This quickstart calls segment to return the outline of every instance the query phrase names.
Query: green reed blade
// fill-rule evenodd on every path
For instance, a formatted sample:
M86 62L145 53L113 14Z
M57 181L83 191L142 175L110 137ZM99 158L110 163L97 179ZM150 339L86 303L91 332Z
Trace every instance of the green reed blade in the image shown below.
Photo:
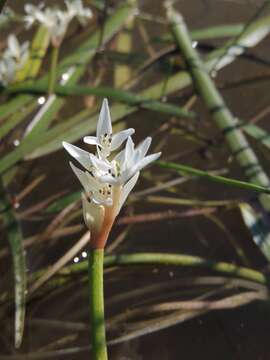
M125 266L136 265L170 265L191 268L197 268L209 270L218 273L224 274L234 278L240 278L250 280L267 286L268 282L267 277L261 272L252 269L247 267L241 267L234 264L223 262L217 262L212 260L199 257L182 254L156 253L145 253L140 253L108 255L104 258L104 267L120 266L125 265ZM67 266L62 271L63 274L68 274L84 272L88 272L88 265L87 261L81 261L81 262Z
M12 256L13 264L14 279L15 307L15 324L14 329L15 345L16 349L20 347L22 341L24 329L25 312L26 298L26 273L25 254L22 243L23 239L20 227L15 215L12 204L1 182L0 181L1 197L1 216L3 220L7 233Z
M0 123L0 139L1 139L5 136L12 130L20 123L39 106L37 102L30 102L30 103L23 106L20 110L21 111L16 112L9 118Z
M233 179L226 177L211 174L206 171L201 170L191 167L185 165L167 162L161 161L157 161L154 163L161 167L178 171L181 173L199 177L205 178L211 181L217 182L222 184L240 188L243 189L255 191L261 193L265 193L270 194L270 188L243 181Z
M235 24L229 25L223 24L225 25L210 26L206 28L203 28L191 30L190 34L192 39L192 40L197 41L215 39L219 38L232 37L238 36L244 29L244 24L238 23L240 24ZM173 43L173 38L172 34L168 33L158 38L154 38L154 41L158 42L167 43Z
M27 80L33 80L38 74L42 65L44 57L46 54L49 44L50 38L49 33L46 27L40 26L37 31L33 40L31 44L29 58L23 67L16 76L16 81L21 82Z

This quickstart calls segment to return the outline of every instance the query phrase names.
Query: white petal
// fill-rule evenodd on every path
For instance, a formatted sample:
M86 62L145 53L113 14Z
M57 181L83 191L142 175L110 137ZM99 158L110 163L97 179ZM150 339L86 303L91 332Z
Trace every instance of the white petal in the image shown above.
M90 191L89 186L89 180L86 172L83 171L78 168L71 162L70 161L70 165L73 171L81 183L87 193Z
M121 168L124 162L125 156L125 149L121 151L115 156L114 160L120 164L120 166Z
M115 150L122 145L122 144L127 138L133 134L134 134L135 130L133 128L129 128L131 129L128 129L121 131L117 133L112 136L111 151L113 151Z
M105 210L103 206L97 205L92 202L89 202L84 194L82 194L83 214L85 222L90 231L99 232L101 229L103 224L104 218Z
M118 214L127 198L130 193L134 187L139 177L140 172L138 171L123 187L121 192L119 202L117 214Z
M8 46L11 52L11 55L15 57L16 58L18 58L20 54L20 46L17 39L15 35L11 34L8 38Z
M138 152L138 155L139 159L142 159L146 154L151 144L152 140L152 138L151 137L147 137L146 139L139 144L135 151L137 155Z
M140 170L152 162L157 160L160 157L161 153L161 152L153 154L152 154L144 158L138 165L138 170Z
M104 175L99 177L100 182L103 183L107 183L113 185L117 184L118 183L118 179L113 177L111 176L113 175L107 174L109 175Z
M134 144L131 137L128 137L128 139L125 147L125 151L123 165L124 166L128 165L126 164L131 164L133 163L134 151Z
M88 170L90 170L92 165L91 158L90 154L86 151L74 145L70 144L66 142L62 142L63 147L67 150L69 154L73 157L83 166Z
M109 170L110 168L111 170L111 165L107 161L100 159L99 158L92 154L90 154L91 161L94 167L98 170L104 171L104 172Z
M88 144L93 145L99 145L97 137L91 136L87 136L83 138L83 141Z
M99 140L101 136L105 134L111 135L110 134L112 133L112 129L110 113L108 102L109 101L105 98L103 101L100 113L99 118L97 125L97 137Z

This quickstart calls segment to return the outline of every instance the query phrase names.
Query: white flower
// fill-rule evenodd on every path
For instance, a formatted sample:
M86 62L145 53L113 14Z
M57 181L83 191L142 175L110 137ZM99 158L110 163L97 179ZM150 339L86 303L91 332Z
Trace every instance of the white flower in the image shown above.
M125 149L120 152L111 163L111 167L104 175L104 173L99 176L100 181L114 185L119 185L124 183L132 176L150 163L158 159L161 153L152 154L145 157L146 154L150 146L152 141L151 137L146 138L136 149L131 137L128 137L126 144Z
M91 17L92 13L90 9L83 7L81 0L70 0L65 2L66 4L66 10L61 10L57 8L47 8L43 9L43 4L37 6L30 4L25 4L25 11L27 15L24 17L27 27L31 27L35 23L37 22L45 26L48 30L50 34L52 43L55 46L59 46L61 43L66 33L69 24L75 16L82 24L84 20Z
M15 80L16 74L24 65L28 58L29 54L28 47L29 49L29 42L24 42L21 46L18 41L15 35L11 34L8 38L7 43L7 47L2 55L0 59L0 82L5 86L11 83Z
M81 24L84 25L85 25L86 20L92 17L93 15L91 9L87 8L84 8L81 0L66 0L65 3L67 8L67 12L68 12L70 18L76 17Z
M70 22L70 18L68 13L57 9L46 8L43 10L41 6L37 6L30 4L25 4L25 12L28 14L24 17L28 27L32 26L36 22L37 22L45 26L48 30L51 37L51 40L54 46L59 46L59 45L64 37L69 23Z
M16 71L16 65L14 61L13 60L9 61L8 61L5 59L1 59L0 62L0 83L5 86L6 86L11 83L14 80Z
M116 217L131 191L137 182L141 169L158 158L161 153L154 154L147 156L146 155L151 143L151 137L146 138L136 149L130 135L135 131L132 129L124 130L112 136L112 128L110 114L107 100L104 99L97 126L97 137L86 137L84 140L88 143L93 144L97 146L97 154L95 155L63 141L64 148L82 165L85 170L82 170L71 164L72 169L80 181L84 189L83 200L83 206L84 218L87 225L95 234L104 231L104 227L110 229ZM116 150L127 139L125 148L110 160L108 157L112 151Z
M99 117L96 136L90 136L84 137L84 142L88 144L95 145L97 146L97 150L100 157L104 159L108 157L111 153L113 151L119 148L125 140L136 131L132 128L121 131L115 134L112 134L112 129L110 113L107 99L104 99Z
M20 67L25 63L29 54L28 50L29 48L29 41L25 42L20 45L16 36L12 34L8 37L7 43L8 45L3 55L3 57L4 57L8 59L12 58Z

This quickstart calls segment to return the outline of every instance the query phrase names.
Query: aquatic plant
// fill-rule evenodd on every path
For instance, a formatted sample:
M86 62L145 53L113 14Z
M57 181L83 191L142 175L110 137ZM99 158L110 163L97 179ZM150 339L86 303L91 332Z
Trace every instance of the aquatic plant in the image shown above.
M95 155L88 152L68 143L63 142L64 148L84 167L86 171L81 170L71 163L71 167L83 186L84 192L82 196L84 220L90 231L90 240L91 252L89 258L90 279L89 279L91 290L90 294L91 304L91 314L93 330L93 342L94 358L99 360L107 358L106 351L103 300L102 278L103 256L103 251L115 219L128 196L134 187L139 177L140 170L152 162L158 159L161 153L146 155L151 143L151 138L148 137L135 148L131 136L134 132L134 129L127 129L114 134L112 132L111 118L107 98L103 102L97 125L97 132L96 137L92 136L85 136L84 141L88 144L95 145L97 151ZM118 149L126 140L125 149L118 153L111 158L111 153Z
M208 17L203 17L205 28L188 30L184 17L174 10L152 14L134 0L117 2L93 1L88 9L89 1L64 0L51 6L28 2L23 13L15 7L0 17L0 28L10 34L1 44L0 74L1 78L0 135L1 144L0 183L2 198L0 203L1 233L7 236L1 243L0 258L9 276L13 275L14 292L3 286L0 294L3 353L15 352L10 343L10 319L14 320L14 345L21 351L10 358L32 358L59 358L67 354L73 358L83 351L89 352L93 344L96 358L106 358L106 347L143 336L215 310L236 308L257 301L269 301L268 280L263 267L269 257L269 190L267 163L270 146L269 133L257 121L270 112L266 105L267 91L254 108L250 91L242 92L248 85L265 86L269 76L265 70L269 63L264 53L252 49L270 34L270 15L261 16L267 5L258 8L250 20L240 23L208 26ZM33 325L43 332L43 323L52 327L65 328L63 338L58 332L51 332L54 338L49 340L42 336L42 347L28 342ZM65 148L78 164L70 163L83 188L82 192L67 166L63 166L63 153L52 155L62 148L62 140ZM233 63L244 65L240 76L230 77L229 68L226 77L219 78L219 72ZM150 134L155 140L154 154L147 155L151 142L150 136L135 147L133 127L137 128L137 138ZM104 321L103 267L113 270L106 279L106 342ZM92 342L79 337L82 331L89 332L89 324L83 320L91 312ZM144 171L146 165L157 159L162 149L163 161L155 161L155 168ZM238 97L252 100L241 109L237 107ZM140 175L143 179L141 190L132 192ZM259 111L250 119L236 118L254 111ZM130 274L133 270L138 285L130 284ZM245 225L252 235L256 248L247 232L239 232ZM99 105L102 98L110 98L111 106L104 100L99 115ZM200 248L205 247L208 259L201 257ZM232 112L230 104L231 87L234 87ZM36 310L40 306L45 317L40 319ZM51 306L52 295L61 308ZM72 145L83 138L83 148ZM199 256L182 253L196 249ZM71 301L66 301L66 293L72 291ZM251 74L254 64L260 75ZM165 281L159 281L154 273L165 277ZM86 290L90 296L90 310L87 304ZM0 11L6 1L0 0ZM10 267L9 251L13 260ZM248 60L248 73L244 72ZM25 38L30 44L20 42Z

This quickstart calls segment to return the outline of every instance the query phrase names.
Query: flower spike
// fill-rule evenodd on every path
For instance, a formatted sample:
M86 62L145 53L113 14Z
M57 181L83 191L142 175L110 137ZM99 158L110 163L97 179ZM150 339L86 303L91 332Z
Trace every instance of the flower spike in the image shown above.
M70 155L76 159L85 170L78 169L74 164L70 163L72 169L84 188L84 192L82 196L84 218L86 224L92 233L91 242L93 249L104 248L110 231L115 219L136 183L139 177L140 171L146 166L157 159L162 153L153 154L146 156L148 150L151 144L151 137L147 138L136 147L133 142L131 136L134 132L134 129L127 129L115 134L112 133L112 129L111 118L107 98L103 102L97 126L97 132L96 137L92 136L85 137L84 141L89 144L96 146L97 154L92 154L73 145L63 141L63 145ZM111 152L117 150L122 144L126 141L125 148L113 157L111 158Z

